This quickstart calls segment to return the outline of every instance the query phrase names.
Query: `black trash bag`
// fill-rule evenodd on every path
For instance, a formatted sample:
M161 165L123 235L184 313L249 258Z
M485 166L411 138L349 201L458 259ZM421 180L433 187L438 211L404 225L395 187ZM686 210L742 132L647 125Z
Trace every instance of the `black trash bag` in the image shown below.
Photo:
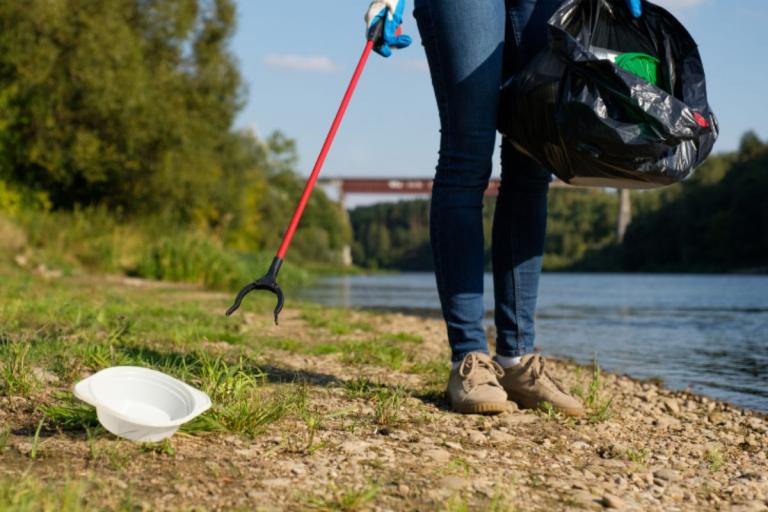
M566 0L549 21L547 47L521 71L510 78L503 86L498 128L513 144L566 182L574 185L624 188L655 188L684 180L710 154L718 134L717 121L708 104L703 66L696 44L684 27L665 9L643 1L643 15L638 19L632 18L624 0ZM657 86L617 66L608 56L632 52L644 53L660 59Z

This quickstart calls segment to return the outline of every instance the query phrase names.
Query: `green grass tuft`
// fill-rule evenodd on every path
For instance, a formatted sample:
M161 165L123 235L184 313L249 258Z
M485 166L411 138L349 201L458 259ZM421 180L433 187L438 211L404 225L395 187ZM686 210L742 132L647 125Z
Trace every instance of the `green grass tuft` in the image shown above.
M318 306L305 305L302 308L301 318L312 327L325 329L336 335L345 335L359 331L364 332L370 332L374 329L368 322L350 320L350 315L349 311L341 309L326 308Z
M587 391L585 399L585 405L587 409L587 418L590 423L599 423L607 420L611 418L613 414L612 403L613 405L613 397L603 397L603 383L601 374L601 370L596 357L593 358L592 375Z
M365 509L368 505L372 503L381 491L381 488L377 485L370 483L357 488L341 488L332 483L328 486L332 497L311 497L306 500L306 505L313 509L325 511L353 512Z
M85 430L89 428L98 427L99 424L95 408L76 399L69 393L55 393L55 403L39 407L52 427L64 430Z
M33 376L32 370L28 363L28 358L31 347L31 344L27 342L13 342L0 345L0 392L7 396L19 395L23 396L27 395L32 391L36 384L36 380Z
M0 510L18 512L78 512L86 510L84 498L85 492L85 483L75 481L68 481L61 484L55 483L48 484L30 476L26 476L21 479L9 480L0 480Z

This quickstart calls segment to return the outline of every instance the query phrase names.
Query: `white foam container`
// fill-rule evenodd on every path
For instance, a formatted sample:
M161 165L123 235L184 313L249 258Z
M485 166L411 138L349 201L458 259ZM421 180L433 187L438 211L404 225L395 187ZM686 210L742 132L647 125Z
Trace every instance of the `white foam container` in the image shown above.
M181 425L201 414L211 406L211 400L205 393L181 381L161 372L141 367L120 366L104 369L77 383L74 387L75 396L96 408L99 421L110 433L136 442L156 442L172 436Z

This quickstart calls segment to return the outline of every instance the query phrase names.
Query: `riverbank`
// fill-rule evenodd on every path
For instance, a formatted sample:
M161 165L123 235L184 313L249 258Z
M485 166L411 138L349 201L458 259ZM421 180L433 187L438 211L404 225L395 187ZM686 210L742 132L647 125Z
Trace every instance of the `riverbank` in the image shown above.
M222 314L232 297L185 286L123 278L61 277L0 268L0 352L0 509L51 507L58 510L106 509L119 510L253 510L599 510L607 506L630 510L765 510L768 493L768 422L764 416L710 399L560 361L553 361L553 372L589 402L589 417L575 422L547 412L515 411L498 417L460 416L447 411L441 393L447 373L447 351L440 321L397 314L372 314L289 302L278 327L271 323L272 296L252 295L237 316L227 320ZM70 397L71 384L98 369L117 364L138 364L160 368L207 390L216 406L199 421L161 445L137 445L121 441L98 428L92 411Z

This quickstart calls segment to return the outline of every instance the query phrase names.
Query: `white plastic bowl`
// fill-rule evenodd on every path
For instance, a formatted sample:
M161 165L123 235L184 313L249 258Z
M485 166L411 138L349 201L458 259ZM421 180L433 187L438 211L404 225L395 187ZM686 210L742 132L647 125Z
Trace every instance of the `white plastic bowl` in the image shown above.
M169 437L174 434L179 427L207 410L211 405L210 399L206 394L183 382L161 372L141 367L119 366L102 370L76 384L74 388L75 396L96 408L98 419L105 429L118 436L140 442L156 442Z

